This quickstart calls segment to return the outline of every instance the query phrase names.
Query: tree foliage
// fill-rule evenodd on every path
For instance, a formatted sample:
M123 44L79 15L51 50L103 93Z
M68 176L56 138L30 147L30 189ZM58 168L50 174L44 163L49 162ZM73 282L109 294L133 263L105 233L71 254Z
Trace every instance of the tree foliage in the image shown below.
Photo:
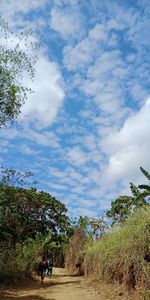
M74 225L75 229L81 228L83 231L85 237L89 237L93 239L101 239L105 232L108 228L108 227L105 220L104 221L104 217L97 216L97 217L90 218L86 216L80 216L78 220L77 218L75 223L74 221Z
M66 214L67 209L66 209L64 204L57 200L48 193L42 191L38 191L34 188L27 189L10 186L2 186L1 184L0 189L0 234L2 240L10 240L14 244L19 241L23 241L28 237L34 238L37 234L41 233L45 235L50 232L53 236L57 236L57 233L65 233L69 224L69 220Z
M24 251L24 244L27 252L31 252L34 245L35 245L37 255L41 255L43 254L53 256L57 266L63 266L66 248L74 229L70 222L70 220L66 213L67 211L65 205L53 197L48 192L39 191L35 188L27 186L32 184L30 178L32 174L29 172L22 172L12 169L1 168L0 185L0 236L1 244L0 242L1 249L9 248L11 253L13 251ZM0 255L3 259L3 251L0 251ZM12 271L12 265L10 262L10 267ZM25 261L21 259L23 265ZM15 259L13 263L17 263ZM16 255L22 255L21 253Z
M112 226L115 223L119 223L125 221L126 218L128 217L132 210L134 203L134 197L129 197L131 196L122 195L124 196L121 196L114 201L112 201L111 205L111 209L106 212L107 217L112 219Z
M147 197L149 197L150 195L150 185L148 184L146 184L138 185L138 188L135 184L131 183L130 184L130 188L133 195L134 196L126 196L128 195L121 196L111 203L111 209L106 212L107 217L112 219L112 225L115 223L119 223L125 221L131 213L136 208L142 207L143 206L148 205ZM140 167L141 172L145 175L146 179L148 179L150 182L150 175L144 168Z
M9 28L7 23L0 17L0 31L1 35L0 56L0 127L7 124L9 122L13 122L21 111L21 108L25 101L27 97L27 93L32 91L28 87L24 86L22 78L27 74L32 80L34 76L35 71L33 66L37 58L33 53L35 52L35 48L38 47L36 43L31 41L31 32L29 31L22 32L18 35L12 32Z
M0 167L0 185L7 186L18 186L22 187L24 186L31 185L30 178L34 175L30 172L23 172L15 170L16 169ZM33 181L32 184L36 184L37 182L38 181Z

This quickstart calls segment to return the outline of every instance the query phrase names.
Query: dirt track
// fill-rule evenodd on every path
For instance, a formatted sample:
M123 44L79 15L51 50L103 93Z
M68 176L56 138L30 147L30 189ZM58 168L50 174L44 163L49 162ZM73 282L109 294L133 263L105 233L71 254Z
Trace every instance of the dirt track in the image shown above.
M55 268L53 274L52 278L45 278L44 285L42 286L38 276L35 283L30 283L25 286L21 286L17 288L11 288L3 290L0 294L0 300L59 300L115 300L125 300L129 299L127 295L121 292L123 291L117 289L113 292L111 288L108 289L108 285L98 289L95 287L88 284L82 277L72 276L66 273L64 269Z

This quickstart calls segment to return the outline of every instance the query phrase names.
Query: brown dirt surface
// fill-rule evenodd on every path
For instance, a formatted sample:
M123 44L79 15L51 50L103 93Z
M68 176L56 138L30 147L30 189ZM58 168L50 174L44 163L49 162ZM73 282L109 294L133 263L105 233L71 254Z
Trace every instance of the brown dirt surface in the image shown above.
M78 277L73 275L69 275L65 269L54 268L52 278L45 277L43 286L41 285L40 278L36 275L35 282L31 282L24 284L23 283L18 286L11 287L1 286L0 295L0 300L17 300L15 299L22 300L115 300L126 300L135 299L140 300L139 297L137 298L133 295L129 297L129 296L121 286L109 285L100 284L96 283L92 283L86 280L82 277Z

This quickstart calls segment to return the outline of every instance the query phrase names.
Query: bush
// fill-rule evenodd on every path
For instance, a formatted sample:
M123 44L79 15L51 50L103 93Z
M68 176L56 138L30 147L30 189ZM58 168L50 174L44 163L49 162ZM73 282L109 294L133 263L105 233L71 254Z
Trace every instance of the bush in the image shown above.
M87 246L90 240L85 234L83 229L81 228L77 228L74 234L70 240L68 248L66 252L66 258L65 265L68 270L72 272L76 272L79 274L77 275L82 275L84 273L83 264L85 254Z
M42 246L43 246L39 238L35 239L36 240L28 239L26 242L22 243L17 243L14 247L10 244L6 243L1 243L0 252L0 280L3 281L13 280L15 281L19 279L30 277L32 276L32 272L37 269L37 265L39 258L39 256L42 252Z
M123 224L119 227L115 227L110 233L106 234L102 240L93 242L92 246L88 248L85 258L84 263L85 274L88 276L92 276L107 281L107 282L118 281L121 283L125 283L128 288L134 288L135 286L142 287L146 289L150 289L150 265L149 261L150 255L150 207L146 207L148 208L139 210L135 213Z

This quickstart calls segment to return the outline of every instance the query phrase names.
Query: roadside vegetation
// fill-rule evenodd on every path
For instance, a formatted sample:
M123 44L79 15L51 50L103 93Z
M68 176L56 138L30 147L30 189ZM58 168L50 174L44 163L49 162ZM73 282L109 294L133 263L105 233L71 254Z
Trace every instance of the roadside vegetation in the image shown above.
M148 181L148 184L142 184L137 187L132 183L129 184L132 192L132 196L121 196L113 202L112 202L110 210L106 211L106 216L110 218L112 226L108 227L102 218L97 218L93 221L86 217L82 218L83 222L78 222L77 229L70 241L66 259L66 267L73 270L74 272L83 273L86 277L103 282L110 283L117 282L124 285L127 290L131 291L136 289L146 294L149 293L150 287L150 207L149 203L150 191L150 187L149 183L150 179L150 174L141 167L140 169ZM95 225L93 231L92 228L93 224ZM82 234L78 235L80 231Z
M23 277L30 277L34 269L35 271L37 267L36 265L41 255L44 254L53 256L56 265L63 266L64 264L64 255L66 247L72 232L72 230L65 205L53 197L48 192L39 191L34 187L25 187L19 185L26 185L26 181L31 174L26 174L10 169L1 169L0 196L0 276L1 280L11 279L15 279Z
M138 210L131 216L121 225L119 227L115 227L100 240L98 241L94 241L91 247L89 247L86 253L84 261L84 268L86 276L91 276L95 278L109 282L117 281L120 283L125 283L126 287L130 289L137 287L141 287L146 289L150 288L150 266L148 256L150 256L150 207L142 208Z

